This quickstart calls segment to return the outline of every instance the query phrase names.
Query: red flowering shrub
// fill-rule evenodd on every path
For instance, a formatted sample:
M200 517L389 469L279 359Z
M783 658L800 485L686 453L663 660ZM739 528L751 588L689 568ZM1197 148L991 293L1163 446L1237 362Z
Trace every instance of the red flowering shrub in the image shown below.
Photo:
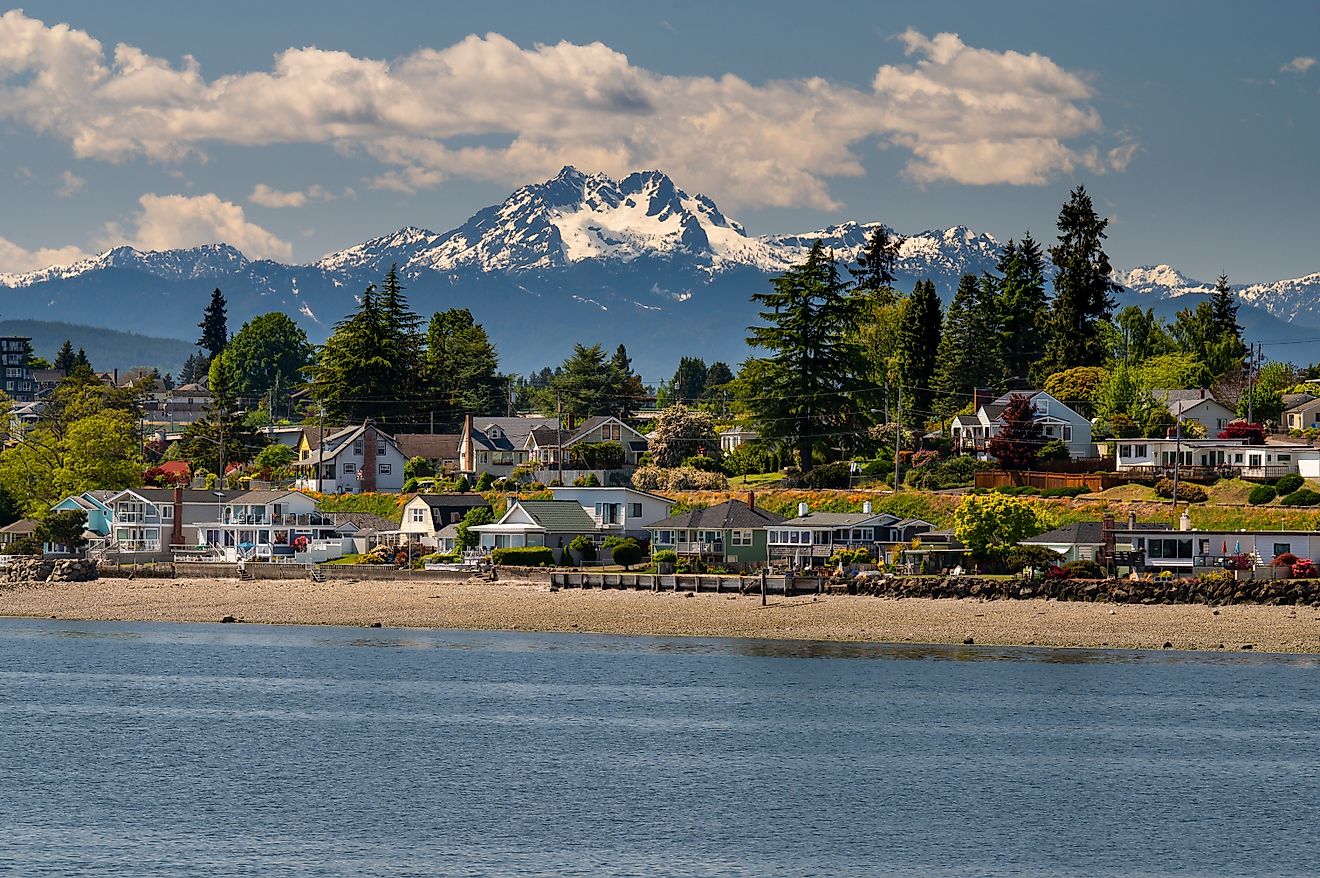
M1318 572L1316 564L1310 559L1299 559L1291 566L1291 576L1295 578L1312 578L1316 577Z

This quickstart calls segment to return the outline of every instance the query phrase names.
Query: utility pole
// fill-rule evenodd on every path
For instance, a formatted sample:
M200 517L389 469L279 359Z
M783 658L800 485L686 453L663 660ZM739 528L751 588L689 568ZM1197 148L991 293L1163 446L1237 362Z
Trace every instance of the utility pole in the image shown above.
M1260 346L1258 343L1250 347L1248 370L1248 415L1247 419L1249 423L1254 423L1254 384L1257 358Z
M1176 421L1175 432L1175 457L1173 475L1173 494L1172 503L1175 516L1175 526L1177 522L1179 472L1181 453L1181 434L1182 416L1180 413Z
M561 394L559 390L556 390L556 409L557 413L556 422L557 426L556 431L557 436L556 445L556 458L558 473L558 480L561 486L563 485L563 464L562 431L563 418Z
M895 422L896 432L895 438L894 485L893 489L896 494L900 489L900 459L902 424L902 403L901 384L897 384L896 389L896 398L897 414Z

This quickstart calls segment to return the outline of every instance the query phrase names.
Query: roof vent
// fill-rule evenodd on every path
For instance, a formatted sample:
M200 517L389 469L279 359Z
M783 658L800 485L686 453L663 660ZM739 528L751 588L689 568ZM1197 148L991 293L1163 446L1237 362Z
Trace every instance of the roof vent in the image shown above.
M873 509L872 502L869 500L863 502L863 513L869 515L873 513Z
M804 501L798 504L798 517L806 517L809 513L809 507L808 503Z

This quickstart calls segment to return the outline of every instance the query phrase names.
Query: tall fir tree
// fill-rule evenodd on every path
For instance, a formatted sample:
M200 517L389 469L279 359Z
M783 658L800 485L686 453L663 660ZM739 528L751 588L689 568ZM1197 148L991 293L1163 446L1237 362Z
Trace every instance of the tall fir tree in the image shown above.
M938 347L933 385L936 396L934 410L943 417L947 417L966 407L975 388L996 386L1003 375L996 301L998 282L988 274L978 278L968 274L962 276L945 316Z
M1000 327L999 344L1005 379L1010 386L1022 387L1029 383L1028 376L1032 366L1044 353L1048 332L1047 297L1043 254L1039 245L1028 232L1017 245L1010 239L996 266L1001 276L995 306Z
M436 429L442 433L457 429L466 414L487 415L502 413L508 409L505 394L506 380L498 373L498 361L495 349L482 325L476 322L468 309L458 308L435 313L430 320L426 336L426 356L423 374L426 390L425 398L431 401Z
M640 376L634 373L631 359L624 344L620 343L617 347L611 359L611 365L615 371L617 384L614 412L619 418L628 418L633 416L646 398L646 390Z
M201 321L198 325L202 332L197 344L207 353L208 360L214 358L222 352L228 341L227 318L226 312L227 302L220 289L216 288L212 294Z
M1049 251L1056 268L1050 318L1050 335L1042 360L1034 367L1033 378L1040 381L1057 371L1077 366L1099 366L1104 364L1107 354L1105 343L1099 328L1100 323L1108 318L1114 303L1109 294L1123 291L1112 279L1112 269L1103 245L1108 221L1097 216L1090 196L1083 186L1077 186L1061 209L1058 218L1059 243Z
M901 386L903 424L920 427L931 414L934 395L932 387L936 366L942 327L941 304L933 282L929 280L917 281L912 293L904 303L900 320L897 342L897 377Z
M1247 347L1243 340L1243 327L1237 322L1238 305L1230 287L1227 275L1220 275L1217 279L1214 291L1209 302L1221 339L1221 348L1227 357L1241 361L1245 359L1248 353Z
M369 418L384 421L397 412L398 378L396 364L389 359L393 341L374 285L368 285L360 298L358 310L336 324L330 336L321 348L311 370L311 395L324 409L327 416L355 423Z
M564 417L572 416L577 422L596 415L615 414L619 411L619 402L616 396L618 385L618 373L600 345L585 346L577 342L572 353L564 362L550 384L558 396L559 406Z
M866 427L877 394L866 379L867 361L853 331L861 310L862 297L853 294L842 280L833 256L816 240L804 261L771 281L771 292L753 294L753 300L762 306L759 316L762 323L749 328L748 344L769 352L769 356L747 360L737 382L740 401L764 438L794 451L801 469L811 469L817 449L827 457L837 456L848 439Z
M873 296L880 305L894 305L898 297L894 290L895 271L900 249L904 239L880 224L875 227L858 257L856 266L849 269L854 281L854 288Z
M61 346L56 356L52 367L60 371L64 376L68 376L77 363L77 358L69 339L66 339Z
M705 388L707 371L707 366L703 359L693 357L683 356L680 361L670 385L673 395L673 401L679 403L690 406L696 403Z

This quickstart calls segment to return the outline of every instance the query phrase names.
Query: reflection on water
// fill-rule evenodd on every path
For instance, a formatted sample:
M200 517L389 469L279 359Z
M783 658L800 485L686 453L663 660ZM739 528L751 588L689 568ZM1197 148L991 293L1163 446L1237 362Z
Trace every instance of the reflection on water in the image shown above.
M1320 849L1306 815L1315 809L1314 753L1320 745L1320 678L1314 656L700 639L382 629L0 621L0 874L121 876L262 875L316 876L523 875L582 876L1036 876L1313 876Z

